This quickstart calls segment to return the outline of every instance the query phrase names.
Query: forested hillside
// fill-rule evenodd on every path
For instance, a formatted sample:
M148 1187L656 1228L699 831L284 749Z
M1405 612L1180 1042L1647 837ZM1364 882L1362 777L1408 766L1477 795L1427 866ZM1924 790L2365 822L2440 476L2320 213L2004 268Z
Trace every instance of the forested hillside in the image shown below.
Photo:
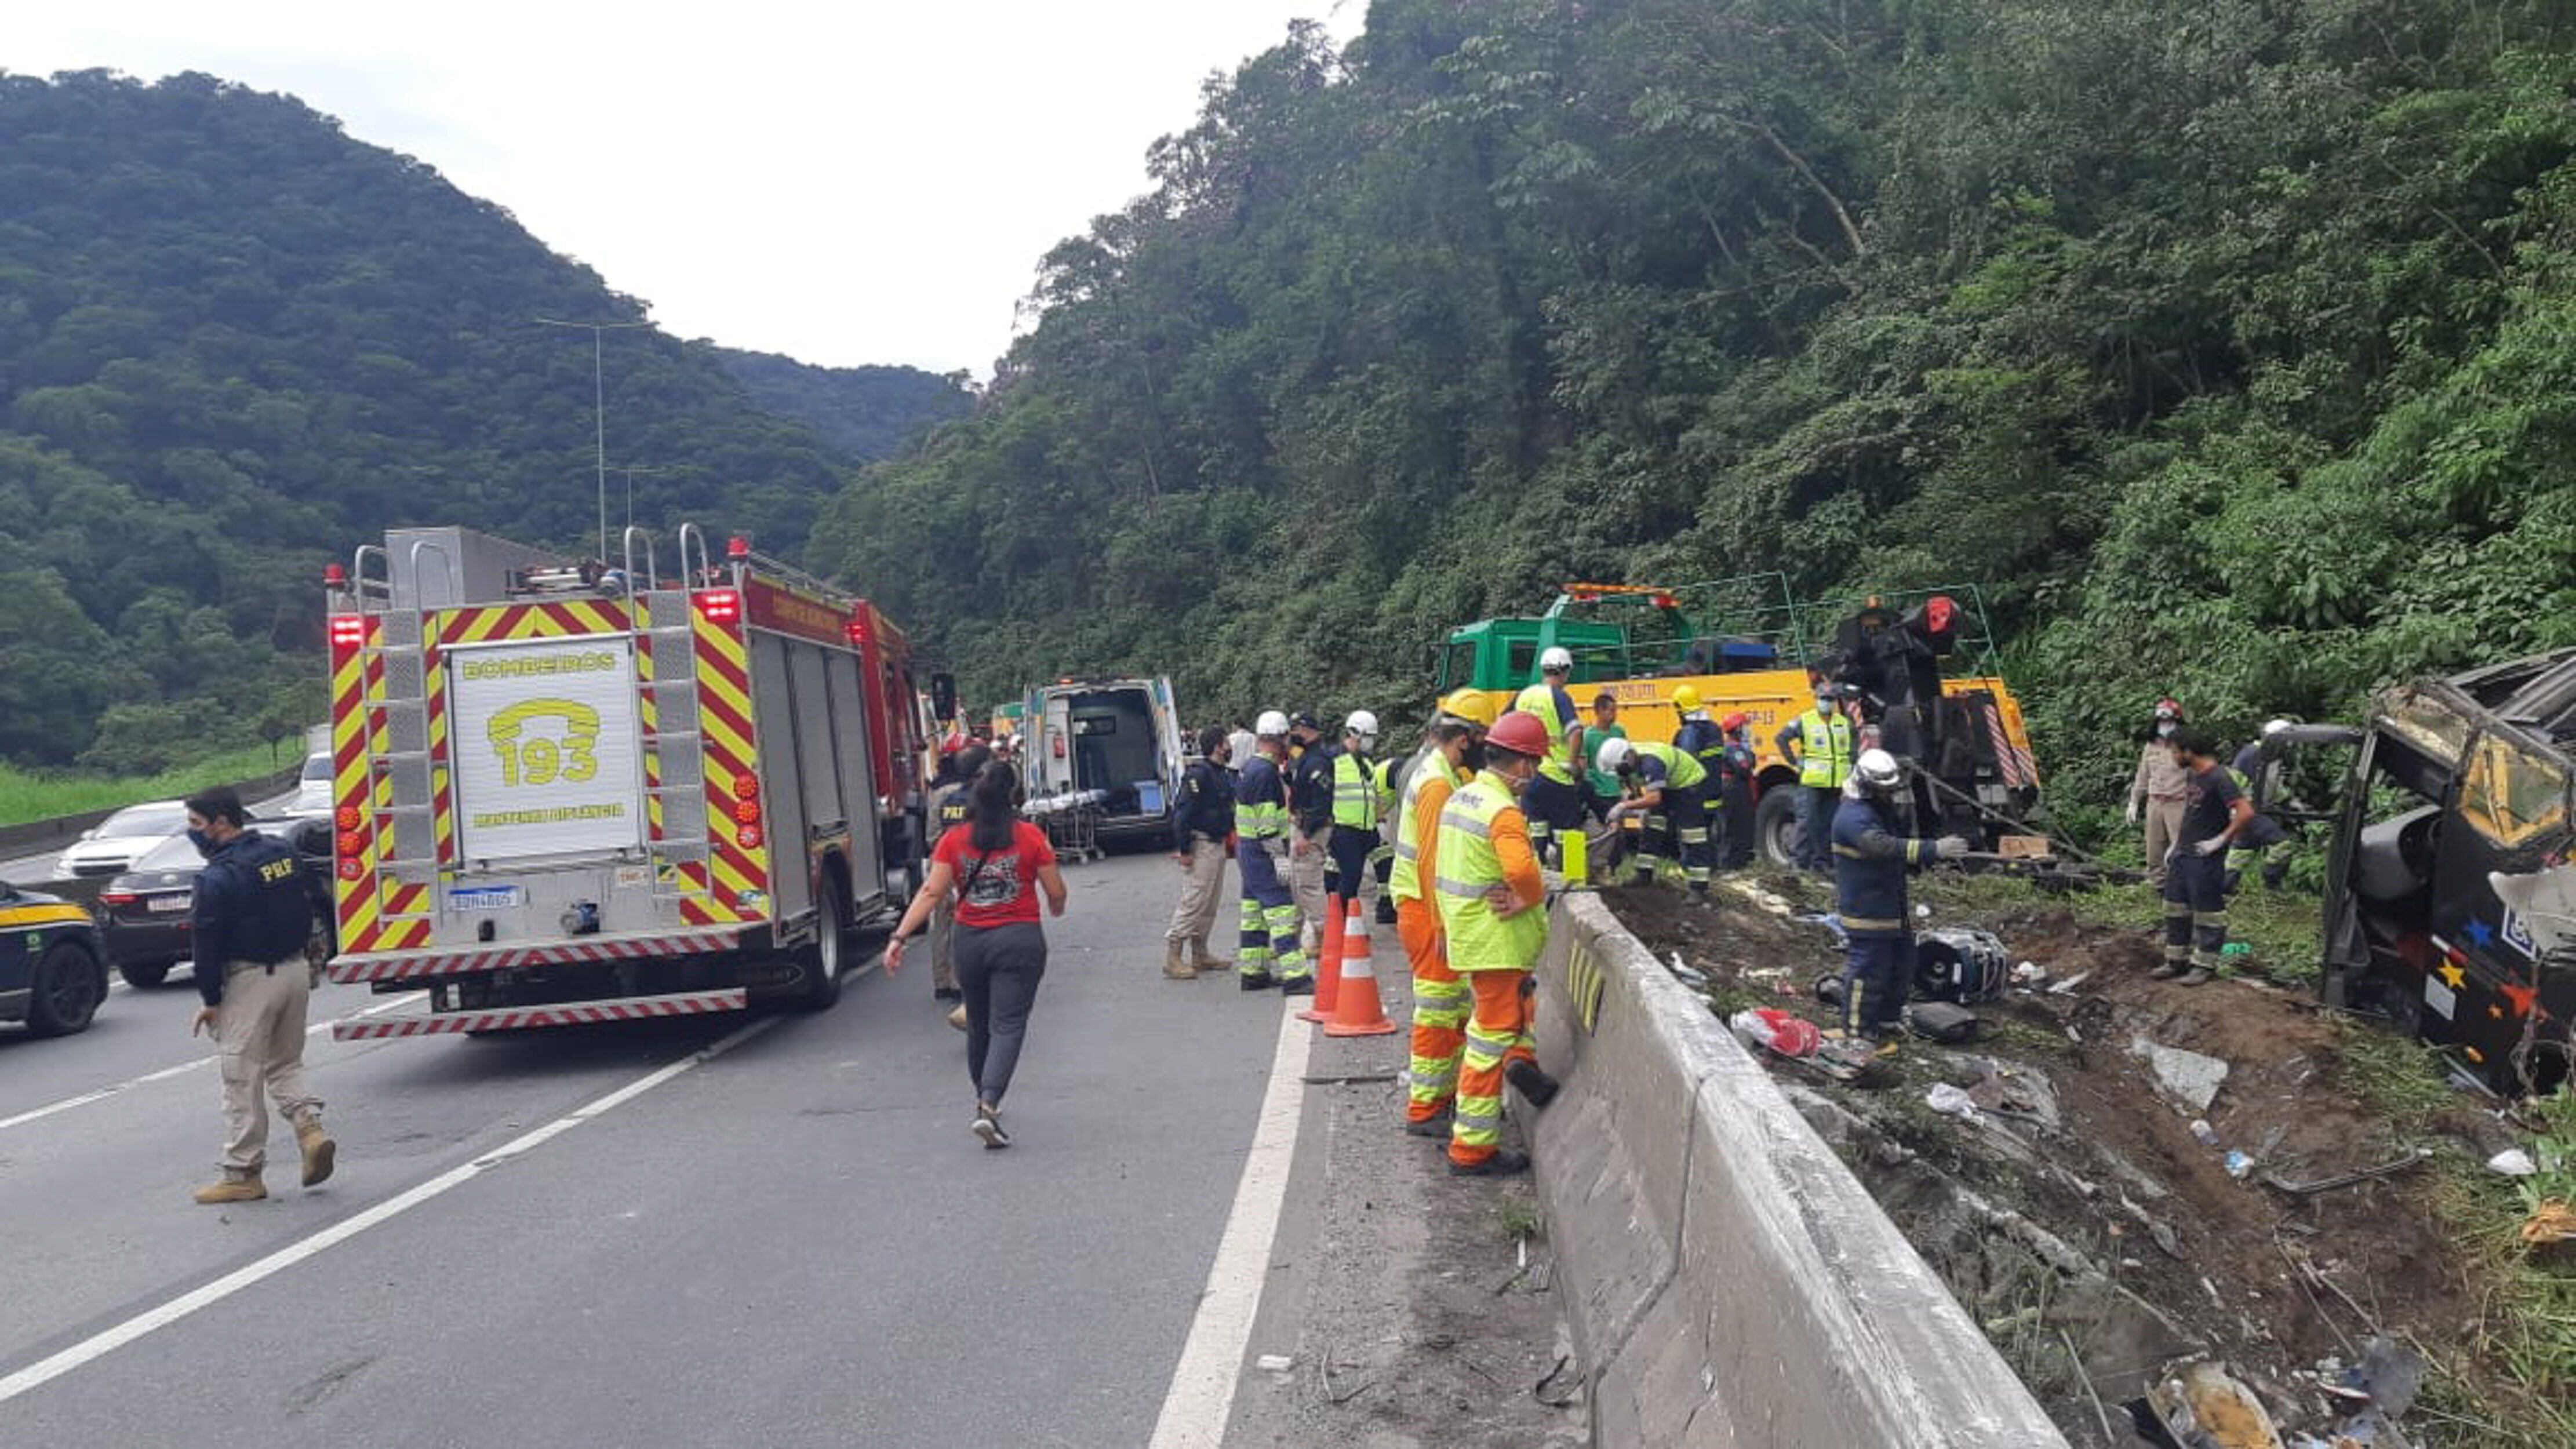
M1016 345L978 414L850 488L823 520L816 551L923 621L984 696L1063 670L1173 665L1194 715L1286 702L1384 708L1423 697L1428 646L1455 620L1537 608L1568 577L1696 581L1777 567L1800 592L1981 582L2065 798L2108 798L2146 704L2173 691L2232 729L2277 711L2333 715L2379 678L2576 640L2576 12L2545 0L1377 0L1346 51L1307 29L1211 88L1199 123L1153 148L1154 191L1045 258L1039 325Z
M873 461L894 457L931 425L965 414L974 401L961 380L906 366L825 367L807 364L785 356L739 350L702 343L695 346L708 353L768 412L804 423L821 438L857 460Z
M464 522L535 541L582 545L596 529L591 336L536 320L638 321L645 307L531 237L502 209L462 194L423 163L357 142L298 102L190 75L151 85L92 72L48 80L0 75L0 760L140 770L320 717L319 569L392 522ZM605 335L608 462L636 466L632 507L639 523L694 516L793 553L853 460L807 425L765 413L708 350L645 329ZM947 383L917 374L881 400L850 399L846 426L868 436L902 436L954 406ZM611 478L613 525L626 518L627 479Z

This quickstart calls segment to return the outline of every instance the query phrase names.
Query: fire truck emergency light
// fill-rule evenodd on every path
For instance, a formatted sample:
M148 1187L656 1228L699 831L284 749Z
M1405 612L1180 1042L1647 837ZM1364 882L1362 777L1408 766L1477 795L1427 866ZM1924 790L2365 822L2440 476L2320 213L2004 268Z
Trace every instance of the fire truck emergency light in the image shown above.
M739 622L741 615L741 597L738 591L731 589L706 590L696 596L698 607L710 622L729 624Z
M333 648L354 648L363 644L365 635L365 624L362 615L333 615L329 620L328 637Z

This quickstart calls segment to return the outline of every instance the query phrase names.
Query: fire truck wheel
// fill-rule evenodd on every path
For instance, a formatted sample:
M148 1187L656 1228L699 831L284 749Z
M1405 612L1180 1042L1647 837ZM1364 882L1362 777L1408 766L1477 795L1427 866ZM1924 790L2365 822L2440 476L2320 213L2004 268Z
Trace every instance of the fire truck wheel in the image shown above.
M815 941L801 953L806 978L796 1004L799 1010L818 1011L830 1008L840 998L844 976L848 911L838 881L827 878L818 893Z

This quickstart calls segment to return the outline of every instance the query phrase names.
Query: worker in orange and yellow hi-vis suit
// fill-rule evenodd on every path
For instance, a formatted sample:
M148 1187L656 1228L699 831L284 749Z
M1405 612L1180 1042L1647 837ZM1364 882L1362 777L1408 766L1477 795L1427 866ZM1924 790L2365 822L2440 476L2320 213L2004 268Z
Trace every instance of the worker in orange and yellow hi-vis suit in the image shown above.
M1544 883L1528 823L1517 802L1556 743L1539 717L1517 710L1504 714L1486 734L1484 768L1455 792L1441 812L1429 868L1446 943L1448 968L1469 981L1474 1006L1467 1028L1449 1152L1451 1172L1464 1176L1501 1176L1528 1170L1527 1155L1499 1148L1503 1086L1507 1080L1535 1107L1545 1107L1558 1087L1538 1066L1531 1043L1532 970L1545 944Z
M1412 973L1414 1002L1405 1130L1415 1136L1449 1138L1470 1004L1469 988L1447 967L1432 870L1441 815L1457 787L1468 779L1467 764L1490 711L1481 693L1461 689L1444 701L1428 732L1426 748L1407 781L1396 814L1395 860L1387 892L1395 904L1398 933Z

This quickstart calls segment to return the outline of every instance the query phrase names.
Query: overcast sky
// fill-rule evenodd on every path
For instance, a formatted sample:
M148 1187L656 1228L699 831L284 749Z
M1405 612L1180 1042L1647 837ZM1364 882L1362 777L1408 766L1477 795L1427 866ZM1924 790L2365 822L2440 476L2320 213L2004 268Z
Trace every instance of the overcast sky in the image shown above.
M237 0L91 0L91 4L13 5L0 29L0 69L32 75L105 66L147 79L189 69L300 97L360 139L419 157L466 191L506 206L545 243L596 268L614 288L647 300L665 330L826 364L896 363L988 374L1045 249L1145 189L1144 152L1155 138L1190 124L1204 77L1276 42L1293 16L1323 19L1345 41L1363 24L1366 0L988 0L975 4L739 0L674 8L535 0Z

